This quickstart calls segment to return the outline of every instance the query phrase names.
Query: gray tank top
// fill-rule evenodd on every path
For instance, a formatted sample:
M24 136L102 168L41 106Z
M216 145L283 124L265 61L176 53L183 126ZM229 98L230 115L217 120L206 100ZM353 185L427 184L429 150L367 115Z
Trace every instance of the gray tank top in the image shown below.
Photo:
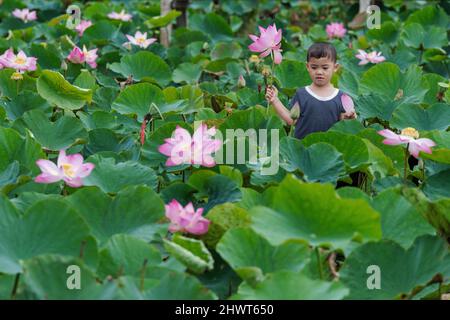
M315 95L308 86L297 89L296 93L290 102L291 109L297 101L300 106L300 116L296 123L295 130L295 137L301 139L312 132L326 131L337 122L340 120L340 114L345 112L341 100L343 92L337 88L334 94L326 98Z

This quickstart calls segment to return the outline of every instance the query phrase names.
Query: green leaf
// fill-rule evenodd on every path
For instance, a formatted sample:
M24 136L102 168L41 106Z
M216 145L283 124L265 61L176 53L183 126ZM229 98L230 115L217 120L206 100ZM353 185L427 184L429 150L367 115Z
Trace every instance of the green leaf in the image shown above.
M404 103L421 103L427 91L425 80L422 77L422 70L416 65L410 65L405 73L401 73L398 66L390 62L383 62L372 67L363 74L360 84L360 93L365 94L375 93L376 94L382 95L390 99Z
M427 178L423 190L427 197L434 200L445 197L450 199L450 169L439 172Z
M313 280L301 273L289 271L281 271L267 275L265 279L253 288L249 284L244 283L240 286L237 294L230 298L234 300L339 300L344 298L350 292L340 282L330 282L318 280Z
M35 92L27 91L23 91L11 101L4 101L3 106L6 112L8 118L13 121L21 117L27 111L35 109L39 109L45 112L50 112L50 106L47 101Z
M214 60L219 60L227 58L237 59L241 56L242 50L241 46L236 42L218 42L211 51L211 59Z
M115 193L130 185L144 184L154 189L157 187L157 177L154 170L135 161L117 162L112 158L102 157L98 155L94 155L85 160L95 164L95 168L88 177L83 179L85 186L97 186L105 192L110 192Z
M330 184L302 183L291 175L287 175L280 185L276 187L269 208L260 206L252 208L250 212L252 219L252 229L264 236L273 244L279 244L290 239L303 239L308 241L313 245L331 245L336 248L342 248L348 251L351 240L364 241L381 238L380 218L377 212L372 209L366 201L359 199L340 199Z
M58 50L55 45L49 45L42 43L38 44L36 43L31 44L30 53L31 56L36 57L39 65L43 69L51 69L56 70L60 69L61 65L61 59L58 53Z
M149 83L139 83L127 87L122 91L114 101L111 108L122 114L137 114L139 123L143 121L145 115L150 112L153 108L151 108L152 102L158 106L162 105L164 102L164 96L161 90L156 86ZM152 111L156 113L156 110Z
M291 60L283 60L281 64L277 66L274 71L274 75L278 80L282 89L289 95L293 95L298 88L310 84L310 78L304 62L300 62Z
M441 238L430 236L423 236L417 239L407 251L393 241L384 241L367 243L355 249L352 253L346 260L345 264L340 272L342 281L350 290L350 295L346 298L353 299L386 299L403 298L414 291L423 287L438 274L448 277L450 274L450 257L446 243ZM370 277L371 272L367 271L369 266L377 266L380 272L379 276L381 277L380 289L370 290L367 285L371 283ZM372 272L373 277L377 275Z
M346 164L353 170L367 166L369 162L369 152L367 146L362 139L356 136L338 132L329 131L327 132L321 132L313 133L302 139L302 143L307 147L319 142L325 142L330 144L336 148L341 153Z
M245 280L251 284L258 281L259 276L282 270L299 271L305 267L309 257L309 249L307 243L296 240L290 240L285 242L278 246L272 246L267 240L248 228L234 228L225 233L217 246L217 251L228 264ZM259 269L256 272L254 268Z
M100 244L103 245L113 236L117 234L127 234L143 240L148 241L152 239L154 234L161 228L160 220L164 215L164 204L156 193L149 188L144 186L132 186L122 190L113 198L104 193L97 188L91 187L86 187L76 192L67 198L70 203L76 208L89 226L93 234Z
M336 150L333 146L327 143L316 143L307 148L304 147L300 140L289 137L284 137L280 143L280 151L281 161L280 166L284 168L287 172L292 172L298 169L303 173L303 178L308 181L315 182L329 182L336 183L337 179L342 175L345 174L345 164L341 153Z
M385 96L378 94L365 94L358 97L356 101L357 109L358 114L364 119L373 118L377 118L388 121L390 120L395 109L399 106L399 102L393 101L389 98Z
M393 44L397 42L398 34L399 36L399 26L392 22L393 21L388 21L381 24L380 28L376 29L377 28L369 29L367 32L367 36L369 40L375 39L376 40L382 41L386 43Z
M0 244L0 272L11 274L22 272L21 260L25 260L45 254L58 254L68 256L77 257L80 253L80 249L89 236L89 230L87 225L77 213L73 207L61 200L50 199L37 202L27 210L23 216L19 213L5 196L0 195Z
M224 41L231 40L233 34L231 28L225 19L221 16L215 13L209 13L205 15L201 14L196 14L191 16L189 21L190 29L203 32L210 36L211 40L216 41Z
M41 75L37 81L37 90L40 95L51 103L61 108L72 110L74 110L82 108L86 102L91 103L92 99L92 90L88 89L84 89L70 84L60 73L48 70L43 70Z
M88 135L81 122L78 118L69 116L63 116L59 118L54 122L51 122L44 113L42 110L32 110L27 112L23 116L23 120L27 126L41 145L51 150L57 150L64 149L70 146L78 140L82 139L86 139Z
M208 229L208 233L202 236L201 238L205 243L208 247L214 248L219 240L220 240L227 230L229 230L233 228L249 226L251 221L250 217L247 211L239 207L235 204L231 203L223 203L216 206L209 211L205 218L206 218L211 222Z
M423 153L425 152L420 152L419 156L423 159L428 159L437 162L446 164L450 164L450 149L446 148L433 148L432 153L433 154Z
M178 234L175 234L170 242L164 238L164 246L166 250L182 263L190 270L195 273L202 273L208 270L213 270L214 261L210 253L202 241L182 236Z
M120 74L127 79L130 75L136 81L145 81L154 82L161 86L165 86L171 81L171 73L170 68L165 61L158 56L148 51L139 51L138 53L124 56L119 63L108 64L108 68L113 71Z
M95 77L88 71L86 70L81 70L80 74L77 77L74 82L74 86L75 85L82 88L95 90L97 86Z
M0 127L0 171L4 171L15 159L23 166L30 170L33 174L37 174L40 171L35 162L37 160L45 157L45 153L41 150L41 146L28 134L23 139L14 129Z
M66 300L103 300L114 299L114 295L117 287L114 283L106 281L102 284L99 283L94 273L83 264L81 260L66 258L58 256L44 256L27 261L24 265L25 272L24 275L24 281L26 288L34 294L37 299ZM79 274L80 288L69 289L68 285L75 284L74 277Z
M143 269L144 265L148 268L159 265L162 261L162 257L158 249L142 240L133 237L125 234L117 234L110 238L101 252L100 264L97 272L104 277L110 275L114 276L120 273L135 276L140 276L140 273Z
M450 199L446 198L434 201L431 201L425 197L425 195L419 190L415 188L408 188L403 190L403 194L406 199L413 205L417 208L429 223L437 230L439 234L446 238L450 237Z
M158 16L152 17L145 22L150 28L157 28L164 27L170 24L178 17L183 13L179 12L181 11L171 10L168 12L163 16Z
M382 230L383 234L383 239L393 240L405 248L411 246L415 239L419 236L427 234L434 234L434 230L430 224L424 219L418 210L400 194L398 189L387 189L376 196L372 201L371 206L380 213Z
M441 103L437 103L425 109L418 105L408 104L403 104L394 111L390 124L394 128L402 129L408 127L412 127L420 131L445 130L450 126L448 119L450 119L450 109L448 104Z
M222 203L229 202L235 202L239 201L242 197L241 192L236 182L227 177L220 174L217 174L208 179L205 183L205 191L208 196L208 201L204 208L205 213L215 206Z
M180 63L174 71L172 77L173 81L177 83L180 83L185 82L189 84L193 84L198 83L199 80L202 72L201 66L197 64L187 63Z

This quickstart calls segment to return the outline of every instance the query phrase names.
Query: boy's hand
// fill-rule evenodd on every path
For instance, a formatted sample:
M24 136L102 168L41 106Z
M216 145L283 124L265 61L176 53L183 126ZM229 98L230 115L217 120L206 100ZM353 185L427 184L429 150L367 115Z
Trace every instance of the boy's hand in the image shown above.
M354 112L350 112L352 113L342 113L341 115L341 119L356 119L357 117L356 113Z
M271 85L267 87L266 93L265 97L268 102L270 103L274 103L278 98L278 92L277 88Z

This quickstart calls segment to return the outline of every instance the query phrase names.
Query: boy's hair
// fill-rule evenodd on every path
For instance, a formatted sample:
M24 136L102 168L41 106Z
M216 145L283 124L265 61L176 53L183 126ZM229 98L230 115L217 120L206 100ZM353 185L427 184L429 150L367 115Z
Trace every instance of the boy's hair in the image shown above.
M325 42L317 42L310 46L307 52L307 62L309 62L310 58L315 58L320 59L318 58L326 57L333 61L335 63L336 63L337 57L336 48L335 50L334 46L329 43Z

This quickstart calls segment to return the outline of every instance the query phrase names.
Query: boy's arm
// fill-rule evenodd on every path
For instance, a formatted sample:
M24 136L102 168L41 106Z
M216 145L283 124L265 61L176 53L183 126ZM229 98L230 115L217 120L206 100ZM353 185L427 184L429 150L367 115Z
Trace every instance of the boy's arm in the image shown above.
M278 91L275 87L271 86L267 88L267 90L266 97L267 101L273 105L277 113L281 118L283 120L289 125L293 125L294 124L294 120L292 119L290 115L290 111L285 107L279 99L278 96Z
M349 119L356 119L357 117L356 113L354 112L353 112L349 114L345 113L340 113L340 120Z

